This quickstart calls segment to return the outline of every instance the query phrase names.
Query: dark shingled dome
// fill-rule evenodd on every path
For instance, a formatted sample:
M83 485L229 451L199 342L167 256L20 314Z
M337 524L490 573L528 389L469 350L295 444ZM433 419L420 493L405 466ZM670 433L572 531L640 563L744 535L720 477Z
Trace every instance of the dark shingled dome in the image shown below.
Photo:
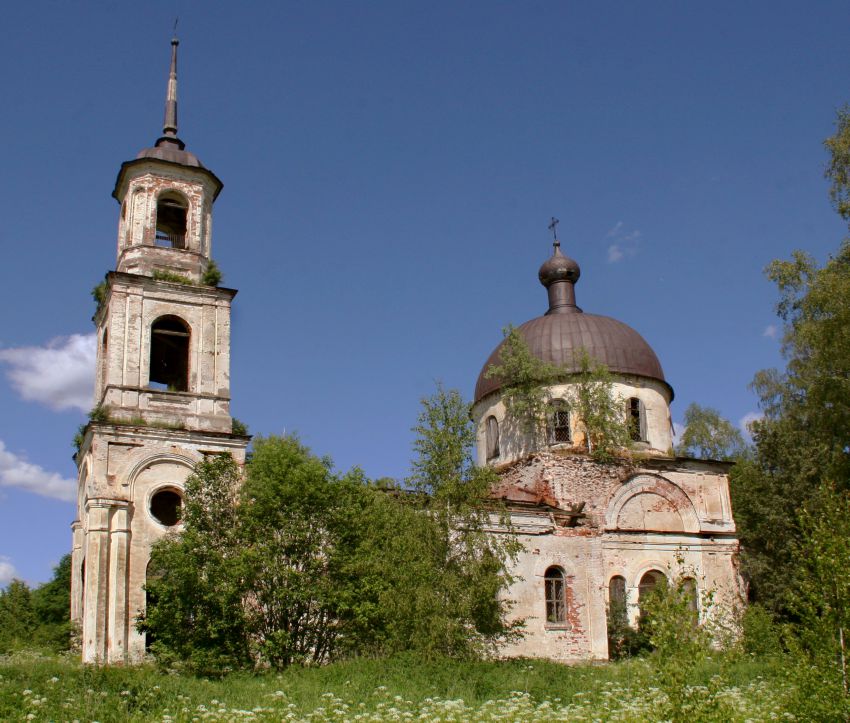
M556 241L554 255L542 265L538 277L549 293L550 308L546 314L526 322L517 328L533 354L539 359L561 366L567 374L579 371L576 364L576 352L584 348L593 359L604 364L615 374L632 375L658 380L669 387L672 399L672 390L666 382L660 362L652 349L639 333L627 325L610 317L583 313L575 304L574 284L581 274L578 263L562 254ZM491 365L499 365L503 341L491 354L481 370L476 385L474 398L476 402L501 387L501 379L484 377Z
M185 150L185 144L178 139L164 138L159 139L154 147L146 148L139 152L136 159L157 159L190 167L205 168L194 154Z

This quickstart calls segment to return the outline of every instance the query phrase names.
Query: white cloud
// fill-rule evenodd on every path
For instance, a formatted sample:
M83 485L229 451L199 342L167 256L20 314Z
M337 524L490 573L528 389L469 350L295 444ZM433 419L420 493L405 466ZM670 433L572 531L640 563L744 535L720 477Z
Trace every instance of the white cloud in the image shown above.
M75 408L86 412L92 407L93 386L96 352L95 333L85 335L77 334L52 340L42 347L24 347L0 349L0 361L8 365L7 375L15 391L25 400L38 402L56 410Z
M65 478L54 472L50 472L37 465L28 462L21 457L7 450L4 443L0 440L0 487L14 487L40 495L65 501L74 501L76 497L76 480Z
M757 421L763 418L763 413L753 411L746 414L739 420L738 425L746 438L752 441L752 434L750 426L753 422Z
M610 263L616 263L624 258L624 254L622 249L616 244L609 246L607 254L609 264Z
M613 242L608 246L607 255L607 259L609 263L616 263L628 257L633 257L637 253L639 242L642 234L639 230L625 231L623 222L619 221L611 228L606 235L606 239Z
M764 330L762 336L772 339L776 338L777 332L777 328L774 324L769 324Z
M9 558L5 556L0 556L0 587L5 587L13 578L18 577L17 571Z

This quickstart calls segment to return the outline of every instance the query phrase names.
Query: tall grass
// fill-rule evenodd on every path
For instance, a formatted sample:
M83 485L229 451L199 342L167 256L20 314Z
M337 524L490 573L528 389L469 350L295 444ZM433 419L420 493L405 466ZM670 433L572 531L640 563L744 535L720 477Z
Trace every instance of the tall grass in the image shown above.
M653 682L653 669L642 660L603 665L566 666L546 661L516 660L494 662L430 661L404 655L388 659L358 659L317 668L292 668L280 673L234 674L215 681L174 673L164 673L149 665L124 668L84 666L72 659L21 653L0 660L0 720L90 721L289 720L594 720L652 720L660 694ZM766 720L783 713L783 683L778 668L767 661L709 662L694 672L693 686L709 686L722 670L724 682L711 694L731 699L729 720Z

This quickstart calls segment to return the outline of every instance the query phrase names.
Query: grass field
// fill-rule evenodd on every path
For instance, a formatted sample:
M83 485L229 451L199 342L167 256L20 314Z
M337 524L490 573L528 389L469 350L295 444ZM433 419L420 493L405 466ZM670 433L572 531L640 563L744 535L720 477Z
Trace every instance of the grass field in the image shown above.
M350 661L313 669L293 668L282 673L234 674L220 680L207 680L174 673L163 673L150 666L126 668L82 666L73 659L22 653L0 659L0 720L71 721L228 721L251 720L357 721L653 721L668 717L664 689L654 677L653 668L642 660L595 666L564 666L544 661L521 660L494 662L423 661L411 657ZM787 689L779 669L769 663L749 661L707 663L694 672L685 709L691 721L782 720L794 718L784 710Z

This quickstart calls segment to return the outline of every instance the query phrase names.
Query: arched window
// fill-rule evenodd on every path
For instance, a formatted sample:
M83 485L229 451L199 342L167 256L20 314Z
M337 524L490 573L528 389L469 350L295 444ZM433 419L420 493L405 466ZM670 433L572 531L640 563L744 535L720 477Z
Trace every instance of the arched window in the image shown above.
M619 659L626 653L626 637L628 633L628 615L626 585L626 581L623 576L615 575L609 581L607 620L607 631L609 654L610 659Z
M175 316L169 315L158 318L152 325L151 331L149 377L150 385L172 391L188 391L189 352L190 330L183 320Z
M661 571L655 570L650 570L642 576L639 585L639 591L638 600L641 610L641 614L644 614L644 606L648 596L658 585L667 586L667 578Z
M550 444L568 443L572 441L570 422L570 411L568 406L562 401L555 401L550 405L548 426Z
M632 397L627 400L626 407L627 421L629 434L631 441L646 441L646 417L644 403L636 397Z
M688 577L683 579L681 583L682 591L687 599L688 606L691 612L693 624L697 626L699 619L698 593L696 579Z
M85 592L86 590L86 562L84 557L80 564L80 589L78 594L79 608L79 619L82 620L83 616L86 596Z
M187 225L187 219L188 205L182 197L175 193L165 193L158 198L157 203L156 228L155 238L157 246L180 249L185 248Z
M625 613L626 600L626 581L624 577L619 575L614 575L609 582L609 604L612 608L621 608Z
M546 616L546 624L562 624L567 622L567 590L566 575L560 567L552 566L547 569L544 576Z
M102 336L101 351L101 395L105 389L108 372L109 361L108 358L108 330L105 328Z
M489 460L496 458L500 455L500 436L498 420L492 415L486 419L486 458Z
M157 598L156 593L149 589L149 584L158 580L163 576L161 570L154 568L152 559L148 561L145 573L145 614L149 613L156 604ZM155 637L150 630L145 630L145 650L149 651L152 645L155 641Z

